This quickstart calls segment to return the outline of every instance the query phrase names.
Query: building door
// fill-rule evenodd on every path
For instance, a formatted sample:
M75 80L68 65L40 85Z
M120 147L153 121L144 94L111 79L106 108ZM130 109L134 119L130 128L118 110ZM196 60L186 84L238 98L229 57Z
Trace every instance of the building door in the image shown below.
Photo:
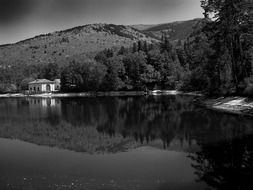
M49 84L47 84L46 87L46 91L51 91L51 88Z

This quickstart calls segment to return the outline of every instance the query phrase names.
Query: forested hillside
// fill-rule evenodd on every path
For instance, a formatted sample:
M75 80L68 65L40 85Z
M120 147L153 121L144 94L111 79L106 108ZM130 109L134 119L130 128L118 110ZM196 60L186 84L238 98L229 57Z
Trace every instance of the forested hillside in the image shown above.
M184 41L193 31L197 24L203 20L204 19L193 19L193 20L177 22L163 24L155 25L138 25L132 26L135 28L143 32L148 35L153 37L157 39L161 39L162 35L162 34L166 33L168 36L170 41L175 41L180 40Z
M128 54L144 51L146 55L142 55L146 62L148 51L153 50L154 56L159 55L156 59L160 59L160 53L165 51L161 49L161 41L165 40L160 37L133 27L127 26L107 24L93 24L91 25L81 26L58 32L42 35L13 44L5 45L0 46L0 70L2 74L0 77L0 92L13 92L22 90L26 90L28 82L37 78L44 78L51 79L60 78L63 70L71 63L75 62L83 65L86 63L91 67L100 70L102 69L106 73L108 69L104 63L108 60L103 60L103 66L98 66L98 61L94 59L101 52L111 51L114 57L119 54L124 54L126 53L121 51L125 48ZM167 44L170 40L169 32L164 31L158 34L166 36ZM133 89L138 86L132 84L120 87L128 89ZM137 89L143 89L145 85L140 85ZM191 34L189 33L183 37L185 39ZM119 86L112 89L120 90ZM152 81L159 83L158 86L160 86L160 78L159 81ZM145 46L141 48L141 42ZM181 48L183 44L179 44L180 49ZM163 64L167 60L162 60ZM89 90L94 90L96 89L89 88ZM130 84L129 80L126 84Z
M138 25L128 26L108 24L94 24L77 27L62 31L42 35L13 44L5 45L0 46L0 65L5 66L21 64L45 64L54 62L61 65L67 63L75 57L76 60L79 56L80 60L94 57L97 52L107 48L112 48L116 49L122 46L129 47L135 42L140 41L138 40L155 43L161 40L162 34L166 33L171 41L185 40L192 32L194 28L202 19L193 19L195 20L156 25Z
M81 26L66 30L39 36L13 44L9 45L4 45L0 46L0 65L4 65L7 66L11 65L28 64L45 64L54 62L60 64L66 63L74 57L80 57L80 60L86 57L93 57L98 52L106 48L117 48L122 46L129 47L136 41L140 40L144 40L149 42L158 41L133 28L121 25L105 24L93 24L91 25Z
M27 89L27 83L36 78L45 78L51 80L61 77L62 83L62 90L67 92L92 91L131 90L172 89L187 91L198 91L210 95L253 95L253 79L252 75L253 61L253 4L251 0L226 0L222 1L216 0L202 0L201 5L204 11L205 18L190 21L154 26L135 26L136 30L131 27L111 25L89 25L38 37L11 45L1 47L0 58L2 62L0 70L0 92L11 92Z

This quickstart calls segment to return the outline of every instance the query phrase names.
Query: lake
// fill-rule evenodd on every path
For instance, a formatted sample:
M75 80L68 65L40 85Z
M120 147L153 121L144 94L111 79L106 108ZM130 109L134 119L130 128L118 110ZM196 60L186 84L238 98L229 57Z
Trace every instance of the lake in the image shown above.
M253 189L253 119L215 112L194 105L192 96L142 96L140 97L59 98L0 98L0 189L15 190L59 190L63 189L106 190L178 190L247 189Z

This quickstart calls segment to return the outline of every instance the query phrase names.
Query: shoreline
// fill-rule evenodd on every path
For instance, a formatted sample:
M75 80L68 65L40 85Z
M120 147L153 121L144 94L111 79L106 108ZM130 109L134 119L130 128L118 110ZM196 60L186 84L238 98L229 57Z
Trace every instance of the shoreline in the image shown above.
M220 112L237 115L242 116L244 116L253 117L253 99L248 98L246 97L236 96L232 96L230 97L221 97L214 99L210 98L202 98L198 99L195 101L197 105L202 106L210 110L214 110L215 111Z
M29 95L21 93L16 93L10 94L12 93L4 94L0 94L0 98L13 98L32 97L50 98L71 97L101 97L106 96L110 97L111 96L142 96L149 95L153 96L172 95L181 95L198 96L202 96L202 95L196 92L190 92L188 93L175 90L155 90L153 91L121 91L101 92L90 92L70 93L47 93L35 94Z
M253 117L253 99L248 98L239 96L224 97L214 98L208 98L204 97L202 93L196 92L185 92L174 90L156 90L152 91L122 91L100 92L91 92L69 93L47 93L28 95L22 93L8 94L0 94L0 98L22 98L26 97L37 98L61 98L96 97L113 97L136 96L175 96L179 95L184 96L195 96L197 100L194 100L194 103L199 106L204 107L207 109L219 112L237 115L244 116L248 116Z

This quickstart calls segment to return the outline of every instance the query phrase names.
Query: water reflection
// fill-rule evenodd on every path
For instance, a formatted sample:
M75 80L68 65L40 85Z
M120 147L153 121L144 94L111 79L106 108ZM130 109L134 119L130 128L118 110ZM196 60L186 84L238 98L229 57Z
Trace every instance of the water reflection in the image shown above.
M196 174L198 175L199 181L203 181L211 187L221 190L228 190L226 189L235 190L246 190L253 189L253 183L252 179L253 175L253 135L237 137L233 139L226 139L221 142L217 142L210 144L204 143L206 142L201 142L201 151L200 151L190 157L197 163L192 165L196 170Z
M253 189L253 184L251 180L253 176L253 121L250 119L213 112L195 106L192 102L194 97L184 96L165 96L155 97L150 96L146 97L127 97L81 98L45 99L36 98L16 99L0 99L0 137L5 138L18 139L40 145L44 145L93 154L104 153L115 153L130 152L138 148L148 147L167 152L175 151L182 154L181 159L190 158L191 162L187 164L193 168L196 174L195 177L200 183L205 183L211 188L223 190L228 189ZM166 184L166 179L159 189L169 189L171 183ZM185 162L180 163L180 159L177 159L179 165ZM191 189L197 189L194 184ZM128 161L121 161L128 165ZM171 158L171 154L165 158ZM155 154L160 155L161 151ZM166 164L165 160L162 164ZM141 165L141 161L137 164Z
M65 148L73 150L86 152L99 151L124 151L130 147L135 147L143 144L180 151L186 151L190 152L198 150L203 141L207 144L214 143L253 133L252 124L252 120L224 114L216 113L196 107L192 102L193 97L173 96L162 97L106 98L47 99L34 98L20 99L4 99L0 100L0 137L15 138L35 143ZM103 140L108 141L111 146L103 147Z

